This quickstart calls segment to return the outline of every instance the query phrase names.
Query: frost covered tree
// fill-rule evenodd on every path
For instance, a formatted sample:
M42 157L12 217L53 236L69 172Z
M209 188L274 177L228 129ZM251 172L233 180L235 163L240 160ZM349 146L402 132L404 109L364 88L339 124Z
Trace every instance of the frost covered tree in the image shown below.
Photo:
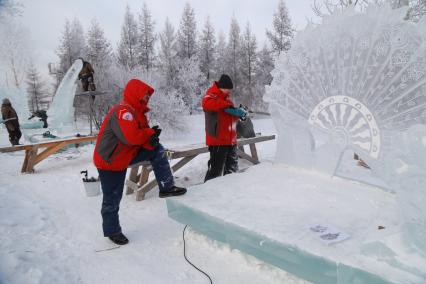
M255 75L255 80L256 84L255 86L255 90L253 94L253 99L251 103L251 109L257 111L267 111L267 105L263 100L263 96L265 93L265 86L270 85L273 79L271 73L274 68L273 52L265 45L257 54L258 60L258 71Z
M74 61L80 57L85 57L85 39L83 27L78 19L74 18L75 19L71 22L67 19L64 26L61 39L59 46L56 51L59 58L59 67L56 71L54 75L56 78L57 85L55 87L57 88L60 82L69 68L70 68Z
M128 7L127 5L124 17L124 22L121 31L121 36L117 52L117 60L119 65L123 68L130 70L132 70L137 67L138 53L138 27L134 15L131 13L129 5Z
M215 65L214 69L217 77L226 72L226 58L227 44L225 36L225 34L221 31L218 36L218 40L216 50L216 56ZM213 79L217 79L219 78L215 78Z
M170 90L175 84L175 78L178 70L177 57L178 50L177 49L177 37L173 26L167 17L164 28L159 37L160 39L159 62L159 67L164 78L165 87L166 91Z
M279 0L278 7L277 11L274 13L273 20L273 31L267 31L267 36L271 44L273 51L278 55L290 49L291 45L291 41L293 37L293 29L290 17L286 5L283 0Z
M209 82L211 78L214 73L214 66L216 54L216 41L215 32L213 27L210 21L209 17L207 17L199 42L200 47L199 49L200 71L204 74L206 82Z
M109 85L109 78L110 74L109 69L112 63L112 48L110 42L106 38L103 30L96 19L91 20L91 25L87 33L87 48L86 46L87 54L86 59L90 62L95 71L96 76L94 76L96 85L97 85L98 89L108 89Z
M201 101L201 89L205 81L202 73L199 67L198 57L194 56L189 59L179 59L177 74L177 79L175 88L178 92L179 95L183 100L191 112L199 106Z
M245 105L250 106L254 98L254 91L256 83L255 80L255 76L257 72L257 43L255 35L252 33L251 28L249 23L247 23L242 39L241 45L242 53L242 60L240 69L242 77L242 81L244 85L240 92L240 102Z
M27 71L26 82L26 87L29 103L29 110L32 112L37 111L42 109L46 110L51 100L51 96L47 93L45 88L46 86L45 82L42 79L39 72L32 62L31 62Z
M394 5L398 7L401 6L409 6L406 17L407 20L411 20L415 22L418 22L426 13L426 1L424 0L393 0Z
M233 82L234 88L234 94L237 95L238 93L241 81L241 71L240 67L242 62L241 37L240 27L235 17L233 17L231 21L230 29L228 37L228 40L225 57L226 73L231 76Z
M139 26L138 49L138 63L148 72L153 68L155 60L155 43L157 39L155 32L155 23L150 12L145 2L141 12L139 15Z
M110 43L106 37L104 31L97 20L93 19L91 22L90 27L87 33L87 55L85 59L90 62L95 72L94 79L97 90L106 91L113 89L113 74L112 70L113 56L113 51ZM108 109L108 106L112 104L111 95L106 95L98 96L94 102L93 110L94 112L94 117L97 125L101 122L103 117L105 116ZM84 114L89 118L87 106L87 97L79 97L76 103L76 115Z
M23 6L20 2L12 0L4 0L0 1L0 22L6 21L10 17L20 16L22 13Z
M1 78L5 81L1 82L6 86L20 88L24 79L29 60L30 48L29 38L30 36L29 31L17 21L11 18L0 25L0 37L3 41L0 45L0 66L3 70Z
M362 11L367 7L370 3L381 4L389 0L331 0L324 0L320 1L316 0L313 0L312 8L314 13L321 18L325 16L329 15L336 11L341 11L346 8L350 6ZM391 0L389 1L395 1ZM401 0L396 0L399 1Z
M186 3L184 9L181 20L178 32L178 54L181 59L189 59L195 55L197 51L197 44L196 40L197 34L196 26L195 15L193 8L191 7L189 3Z
M249 23L247 23L245 31L242 38L242 55L243 55L242 59L241 69L244 81L246 85L252 86L257 66L257 41L255 35L252 33L251 28Z

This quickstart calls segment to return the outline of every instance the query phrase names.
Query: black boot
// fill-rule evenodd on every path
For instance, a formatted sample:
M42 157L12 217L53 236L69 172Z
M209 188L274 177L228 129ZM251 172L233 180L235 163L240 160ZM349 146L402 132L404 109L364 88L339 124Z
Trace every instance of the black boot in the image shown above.
M118 234L111 236L108 237L111 241L118 245L124 245L128 243L129 241L125 235L121 233L118 233Z
M187 190L186 189L181 187L174 186L168 190L164 190L159 192L159 197L162 198L173 196L177 196L185 194Z

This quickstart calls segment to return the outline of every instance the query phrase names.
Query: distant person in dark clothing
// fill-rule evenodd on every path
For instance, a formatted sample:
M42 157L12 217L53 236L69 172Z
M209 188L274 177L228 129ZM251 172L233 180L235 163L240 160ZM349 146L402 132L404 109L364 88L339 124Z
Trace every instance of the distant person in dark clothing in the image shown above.
M83 62L83 66L78 76L78 79L81 80L82 84L83 91L91 91L95 91L96 89L94 82L94 76L93 78L94 70L92 66L89 62L85 61L81 58L80 58Z
M30 119L29 120L35 117L41 118L40 119L40 121L43 121L43 128L47 128L48 127L47 118L48 118L47 114L45 110L38 110L34 112L33 113L28 119Z
M19 143L19 139L21 138L22 134L20 130L20 128L18 116L16 112L12 106L10 100L6 98L4 98L2 104L1 108L2 118L2 123L4 123L6 127L9 134L9 139L12 145L12 146L20 144Z

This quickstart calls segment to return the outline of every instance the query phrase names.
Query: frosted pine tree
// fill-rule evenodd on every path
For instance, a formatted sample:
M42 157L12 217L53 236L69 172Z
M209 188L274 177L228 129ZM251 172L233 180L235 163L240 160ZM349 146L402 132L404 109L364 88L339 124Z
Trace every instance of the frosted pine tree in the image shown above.
M11 0L3 0L1 1L0 2L0 22L5 21L13 17L19 16L22 14L23 6L22 4L17 1Z
M214 69L217 76L212 79L217 80L219 79L217 77L226 72L226 53L227 45L226 41L225 34L221 31L218 36L218 40L216 50L216 56L215 65Z
M155 32L155 23L150 12L145 2L140 15L139 16L139 26L138 49L138 63L148 72L154 67L155 57L155 43L157 39Z
M216 41L215 32L209 17L207 17L200 39L199 43L200 47L199 51L200 69L204 76L207 83L211 80L212 76L214 76L214 66L216 55Z
M195 15L193 8L191 7L189 3L186 3L184 9L181 20L178 32L178 54L181 59L189 59L195 55L197 51L197 44L196 40L197 32L196 26Z
M264 47L259 51L257 56L258 58L258 70L255 75L255 82L256 82L254 95L251 107L254 111L267 111L267 104L263 101L263 97L265 93L265 86L269 86L273 79L271 73L274 68L274 62L272 54L272 51L268 49L268 48L265 44Z
M31 62L27 71L26 82L29 107L30 112L38 111L42 109L46 110L50 102L50 97L46 90L46 84L42 79L39 72L32 62Z
M291 46L291 41L294 35L291 20L288 13L288 10L283 0L279 0L278 6L278 10L274 13L273 20L273 31L267 31L267 36L270 41L272 48L276 55L280 55L281 53L289 50Z
M113 72L112 68L113 58L113 53L111 45L105 36L104 31L96 20L92 20L90 28L87 34L87 55L86 60L90 62L95 71L94 79L97 91L105 91L113 89ZM110 105L113 103L111 96L105 95L98 96L94 102L94 117L95 121L98 126L102 119L106 114ZM87 107L87 98L81 97L77 104L76 113L86 115L88 114Z
M86 60L90 62L94 69L96 74L95 78L95 82L99 90L100 89L105 90L109 88L109 78L110 74L109 69L111 65L112 61L112 50L111 45L105 36L104 31L95 19L92 22L87 34L87 55Z
M0 36L1 40L0 49L0 70L2 74L0 84L10 87L20 88L25 78L25 72L29 62L30 44L28 40L30 36L29 31L16 20L9 18L9 20L0 24Z
M192 114L192 111L200 106L201 98L201 91L204 81L205 83L204 77L199 67L198 57L194 56L189 59L182 59L178 65L177 76L177 86L174 87L178 92L189 109Z
M159 66L164 79L165 89L168 90L172 89L175 84L175 79L177 72L178 68L177 61L177 39L175 31L173 26L167 17L165 23L164 30L161 32L160 37Z
M202 85L202 74L200 70L197 54L197 33L194 9L186 2L182 16L178 32L177 40L178 42L178 62L177 79L175 87L187 106L191 111L199 105L200 97L200 88Z
M257 60L257 43L255 35L252 33L251 28L249 23L247 23L244 34L243 34L241 47L242 49L242 58L241 67L242 81L244 85L240 92L240 102L247 106L251 106L254 100L255 87L256 85L255 76L257 72L258 63Z
M70 68L74 61L80 57L85 57L85 40L83 27L78 19L74 18L72 22L66 20L62 34L61 42L56 52L59 58L59 69L55 72L54 76L56 76L56 81L58 85L69 68ZM58 87L57 85L55 89Z
M137 54L138 46L138 30L137 23L134 16L131 12L129 6L127 6L124 18L124 22L121 31L121 38L118 46L117 55L117 60L119 65L123 68L128 70L132 70L137 67L137 62L138 52Z
M241 36L240 27L235 17L233 17L231 22L228 41L226 50L225 61L226 67L224 71L230 75L233 82L234 88L233 92L236 97L238 96L240 85L242 82L241 66L243 58L241 46Z

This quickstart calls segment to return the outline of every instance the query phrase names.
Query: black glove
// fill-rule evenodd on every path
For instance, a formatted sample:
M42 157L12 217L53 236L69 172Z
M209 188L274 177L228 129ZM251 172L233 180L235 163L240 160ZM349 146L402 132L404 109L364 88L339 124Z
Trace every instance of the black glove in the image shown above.
M159 145L159 140L158 135L157 137L154 133L154 135L150 137L150 145L155 148Z
M156 125L151 128L155 131L155 134L153 136L159 137L161 133L162 129L158 127L160 126Z

